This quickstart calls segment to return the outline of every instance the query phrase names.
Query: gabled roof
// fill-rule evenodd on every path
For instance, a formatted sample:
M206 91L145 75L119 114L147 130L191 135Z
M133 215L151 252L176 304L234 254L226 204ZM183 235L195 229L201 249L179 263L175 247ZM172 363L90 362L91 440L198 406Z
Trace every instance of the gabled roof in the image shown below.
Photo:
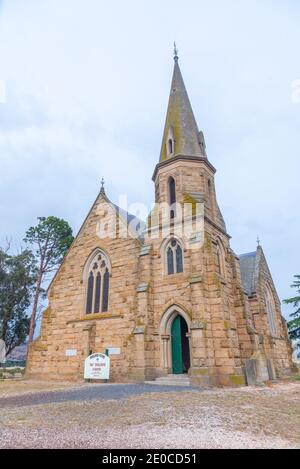
M146 228L146 223L134 215L121 208L115 204L112 204L114 208L115 208L118 215L123 221L127 223L128 226L131 230L136 238L143 242L144 238L144 231Z
M250 295L257 292L259 276L262 269L267 271L272 282L274 291L278 297L274 283L262 248L259 244L257 250L253 252L242 254L239 256L240 262L241 278L244 289L247 294Z
M92 207L92 209L99 198L103 198L108 204L114 208L117 214L123 222L127 224L129 230L128 232L132 234L134 238L139 239L142 243L144 239L144 231L146 227L146 223L134 215L126 211L126 210L111 202L105 192L103 184L100 192L95 202Z
M131 233L133 239L137 239L142 244L144 240L144 235L143 235L146 224L141 220L137 217L129 213L115 204L110 201L105 192L103 186L100 191L81 226L63 260L52 279L47 289L49 291L53 283L73 246L81 232L85 224L93 210L96 204L101 198L113 207L119 217L127 224L128 228L128 233Z
M254 252L247 253L239 255L240 263L240 267L242 284L246 293L250 296L255 290L255 277L256 255L256 251Z

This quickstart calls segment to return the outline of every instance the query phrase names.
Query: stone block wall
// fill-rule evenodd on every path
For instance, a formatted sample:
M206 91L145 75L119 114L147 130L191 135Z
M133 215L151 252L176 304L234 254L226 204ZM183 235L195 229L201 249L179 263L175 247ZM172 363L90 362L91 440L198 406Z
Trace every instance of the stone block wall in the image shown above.
M30 347L27 371L27 376L34 376L55 379L82 379L84 360L90 351L103 353L109 347L121 347L121 355L113 356L111 360L111 379L125 381L129 379L130 358L132 353L133 331L136 324L137 309L136 292L138 281L138 263L140 247L140 241L129 238L108 238L100 239L97 234L97 224L102 216L107 224L114 213L109 213L110 207L105 198L99 196L90 213L68 253L49 290L49 306L43 315L40 337ZM87 279L84 275L85 265L90 256L99 247L106 253L112 264L109 293L109 305L107 313L86 314L86 303ZM76 356L66 356L66 350L76 350Z
M158 169L155 181L157 202L168 201L167 182L170 175L176 179L178 201L182 203L187 191L197 191L202 197L204 205L204 238L182 240L184 268L182 273L167 276L165 255L166 238L150 236L162 229L160 217L146 234L143 242L127 235L127 225L121 217L117 217L117 226L112 222L117 212L103 193L99 195L49 289L49 306L43 317L40 337L30 346L27 376L45 378L83 380L84 359L92 352L104 353L108 347L119 347L122 353L111 357L111 381L128 382L143 382L172 372L171 341L171 323L178 312L187 322L191 365L189 373L192 384L238 386L245 384L244 369L247 361L259 352L269 360L273 361L277 374L288 372L291 366L291 355L285 326L280 313L280 304L267 265L263 266L256 294L248 297L243 290L238 259L230 248L229 239L216 201L213 177L215 172L207 162L189 161L174 161L170 171L169 163ZM86 315L87 278L86 265L95 249L101 249L107 256L111 264L108 312ZM277 316L278 336L271 337L268 327L266 309L264 304L263 289L266 282L273 287ZM76 355L66 356L66 350L76 350ZM99 220L103 230L100 238Z

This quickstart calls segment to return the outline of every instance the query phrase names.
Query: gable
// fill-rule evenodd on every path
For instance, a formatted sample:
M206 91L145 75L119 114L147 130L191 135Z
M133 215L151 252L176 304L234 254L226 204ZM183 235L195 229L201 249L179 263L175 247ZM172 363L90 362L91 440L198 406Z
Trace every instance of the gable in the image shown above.
M239 256L240 264L241 278L243 287L245 292L250 296L255 290L255 280L254 282L255 274L256 256L256 252L252 252L250 253L246 253Z
M261 246L258 246L257 251L239 255L241 276L242 284L245 292L249 295L257 292L260 286L259 283L262 277L264 277L264 280L272 287L273 291L276 295L278 299L278 296L276 290L268 265Z
M127 212L111 202L102 190L98 195L80 228L62 262L49 285L48 290L49 291L55 280L70 256L70 254L79 243L86 243L86 239L94 239L100 245L102 240L105 242L110 239L131 239L133 243L143 244L143 232L146 224L133 215ZM109 228L106 230L106 225Z

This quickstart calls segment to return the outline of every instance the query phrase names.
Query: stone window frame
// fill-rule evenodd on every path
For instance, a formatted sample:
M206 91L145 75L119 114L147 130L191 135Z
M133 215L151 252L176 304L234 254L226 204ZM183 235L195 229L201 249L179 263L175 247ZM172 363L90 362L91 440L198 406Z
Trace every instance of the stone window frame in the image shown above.
M163 260L163 275L169 277L173 275L178 275L184 273L185 266L184 257L184 246L182 240L176 236L172 235L163 242L161 248L161 257ZM173 252L174 268L174 273L169 275L168 270L168 250L170 246ZM180 246L182 254L182 271L177 272L176 250L177 246ZM176 240L176 248L175 246L171 246L172 241Z
M222 241L218 236L215 241L216 245L216 250L217 262L218 274L224 279L226 279L226 253L225 248Z
M169 174L167 178L167 183L166 181L167 186L166 190L167 194L167 202L169 206L169 212L170 220L174 220L176 217L177 196L177 183L176 176L173 174ZM174 181L174 191L175 201L172 202L171 197L171 181Z
M264 290L264 299L266 310L268 325L269 330L270 334L272 337L276 337L278 334L278 326L276 316L276 306L272 289L269 284L266 284Z
M167 137L165 142L166 146L166 153L167 157L171 157L174 156L175 152L175 144L174 131L172 126L170 126L167 133ZM170 144L171 142L171 146ZM173 151L170 151L171 150Z
M86 261L83 273L84 292L83 311L84 316L87 316L95 314L107 313L109 305L109 298L110 280L112 269L110 260L108 254L104 250L100 248L96 248L90 255ZM89 299L88 294L89 278L92 271L94 279L93 286L91 311L87 312ZM104 276L107 270L108 276L107 278L108 284L108 290L106 304L106 308L103 304L104 300ZM98 272L101 274L101 280L100 291L98 295L96 289L96 280ZM103 265L98 265L97 268L93 269L94 265L97 261L102 263L102 262L106 263ZM97 299L99 302L99 311L95 311L96 303ZM101 256L100 260L97 258Z
M173 139L169 138L168 141L168 154L171 155L173 154Z

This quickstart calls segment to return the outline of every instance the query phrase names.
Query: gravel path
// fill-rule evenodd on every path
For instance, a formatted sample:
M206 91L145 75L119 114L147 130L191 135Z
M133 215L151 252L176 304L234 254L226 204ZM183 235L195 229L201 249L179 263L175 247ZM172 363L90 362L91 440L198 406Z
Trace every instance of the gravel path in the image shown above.
M201 392L202 389L198 388L175 386L163 386L144 384L91 384L77 389L43 392L4 397L0 398L0 407L30 406L40 404L57 403L71 401L84 401L104 399L105 400L117 400L124 399L128 397L142 395L146 393L186 392L191 391Z
M49 448L64 449L138 449L142 448L155 449L273 449L299 449L300 446L279 437L270 437L263 434L255 435L244 432L229 430L216 425L208 419L201 425L195 418L194 422L187 425L176 425L175 421L170 425L163 426L159 425L146 424L125 428L116 428L104 429L72 426L68 429L55 431L51 429L27 429L7 430L4 436L0 429L0 448L45 449Z
M104 448L108 449L121 448L155 448L159 449L170 448L300 448L300 383L275 383L261 388L253 387L234 389L202 389L145 385L115 384L105 385L93 384L48 392L37 392L0 398L0 448Z

